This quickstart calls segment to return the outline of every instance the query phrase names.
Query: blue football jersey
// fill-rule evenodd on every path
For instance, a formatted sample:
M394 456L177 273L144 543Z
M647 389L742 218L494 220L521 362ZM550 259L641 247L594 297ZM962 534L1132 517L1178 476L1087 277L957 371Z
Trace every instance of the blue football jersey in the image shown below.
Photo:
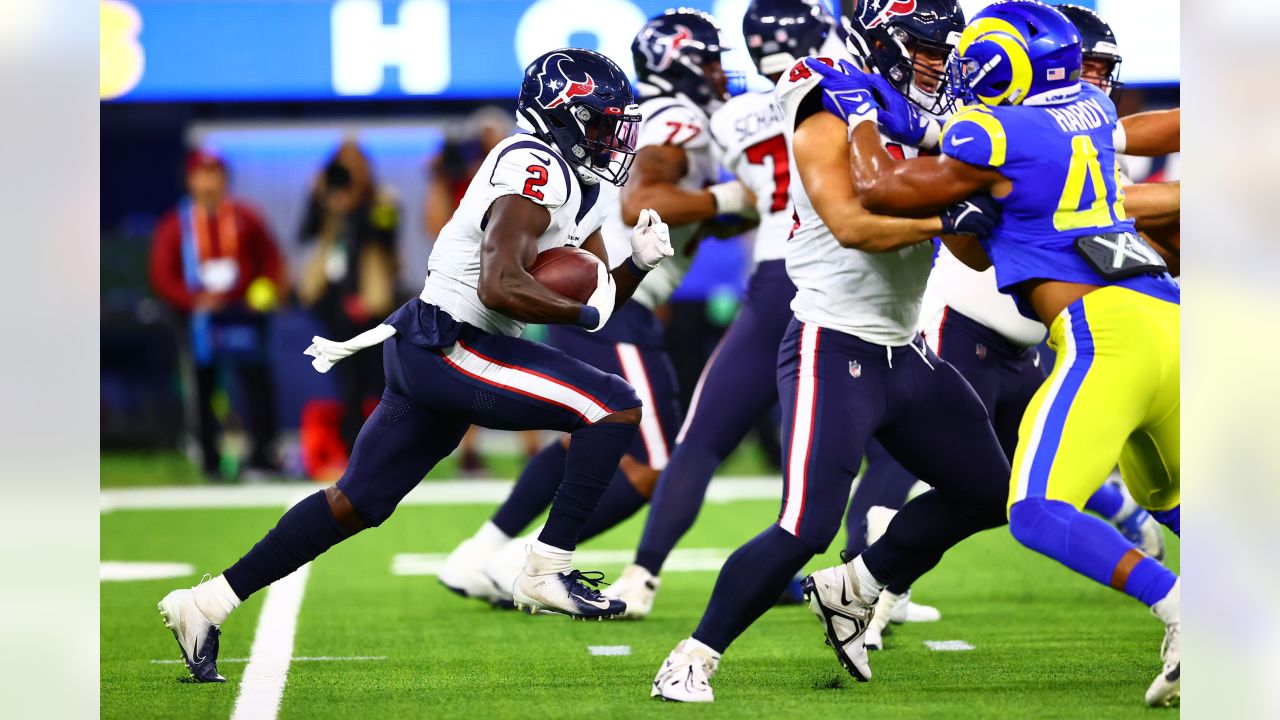
M1126 219L1113 136L1118 119L1113 103L1101 90L1083 82L1077 100L1053 106L965 106L944 125L941 147L943 154L975 166L996 169L1012 182L1012 192L1000 201L1003 215L990 237L982 242L995 268L998 285L1005 292L1024 280L1043 279L1099 285L1117 285L1177 303L1180 290L1169 274L1143 274L1110 281L1099 274L1075 249L1077 238L1110 233L1135 233L1133 220ZM1138 252L1153 252L1144 246L1133 248Z

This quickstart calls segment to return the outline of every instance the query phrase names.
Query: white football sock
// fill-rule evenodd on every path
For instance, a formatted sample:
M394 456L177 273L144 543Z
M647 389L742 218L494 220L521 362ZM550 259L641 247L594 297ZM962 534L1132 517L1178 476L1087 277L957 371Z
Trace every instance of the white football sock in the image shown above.
M509 542L512 538L495 525L492 521L486 521L473 536L473 539L482 545L489 548L496 549Z
M696 651L700 653L704 653L718 661L722 655L709 646L693 637L689 637L678 646L687 654L692 654L691 651Z
M1180 623L1180 577L1172 587L1166 596L1151 607L1152 612L1167 625Z
M222 574L199 584L193 589L195 603L200 611L214 626L223 624L231 612L240 604L240 600Z
M540 575L569 572L572 568L573 551L560 549L535 539L525 562L525 573L529 575Z
M870 604L875 604L881 592L887 585L879 581L869 570L860 555L846 565L846 570L856 591L864 602Z

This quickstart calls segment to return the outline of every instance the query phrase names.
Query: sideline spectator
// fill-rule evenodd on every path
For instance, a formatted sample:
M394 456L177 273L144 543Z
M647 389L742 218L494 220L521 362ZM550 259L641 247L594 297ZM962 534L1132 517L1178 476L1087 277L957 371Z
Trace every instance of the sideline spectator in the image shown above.
M297 289L298 300L324 324L327 337L351 337L377 325L394 309L398 296L396 289L396 239L398 228L398 211L393 193L376 187L368 157L355 140L347 140L338 148L313 185L300 233L301 243L314 245L303 269ZM349 452L369 409L375 405L385 383L379 353L359 353L336 367L343 408L340 433Z
M277 475L280 469L275 454L276 424L275 393L269 358L270 318L285 276L277 244L254 209L227 196L227 174L221 157L199 150L190 153L186 166L187 195L158 224L153 237L149 272L154 290L183 319L196 379L197 430L203 472L211 479L221 479L221 427L212 405L220 367L237 370L248 405L247 427L251 445L246 464L248 470Z

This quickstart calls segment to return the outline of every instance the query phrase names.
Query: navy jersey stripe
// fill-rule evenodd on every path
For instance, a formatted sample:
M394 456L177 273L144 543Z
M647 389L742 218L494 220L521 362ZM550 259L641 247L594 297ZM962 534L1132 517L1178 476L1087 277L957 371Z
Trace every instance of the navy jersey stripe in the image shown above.
M489 181L493 186L493 176L502 159L508 152L519 149L530 149L545 152L557 162L563 175L568 191L567 201L572 195L573 188L576 183L572 182L572 177L567 162L546 144L540 141L531 139L514 142L503 149L495 161Z
M574 223L580 223L585 216L594 206L599 196L600 189L598 184L594 184L584 186L582 200Z

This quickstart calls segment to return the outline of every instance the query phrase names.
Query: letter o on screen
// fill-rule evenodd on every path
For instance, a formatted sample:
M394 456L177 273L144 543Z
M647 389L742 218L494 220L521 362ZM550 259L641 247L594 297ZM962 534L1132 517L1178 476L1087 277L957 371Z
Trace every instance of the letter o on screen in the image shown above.
M598 37L598 45L595 49L616 62L633 77L630 47L636 33L648 19L638 7L627 0L595 0L589 4L574 0L539 0L530 5L521 18L517 26L515 40L515 52L521 67L526 66L541 54L570 44L570 38L576 33L590 33ZM583 6L590 6L591 12L583 13Z

